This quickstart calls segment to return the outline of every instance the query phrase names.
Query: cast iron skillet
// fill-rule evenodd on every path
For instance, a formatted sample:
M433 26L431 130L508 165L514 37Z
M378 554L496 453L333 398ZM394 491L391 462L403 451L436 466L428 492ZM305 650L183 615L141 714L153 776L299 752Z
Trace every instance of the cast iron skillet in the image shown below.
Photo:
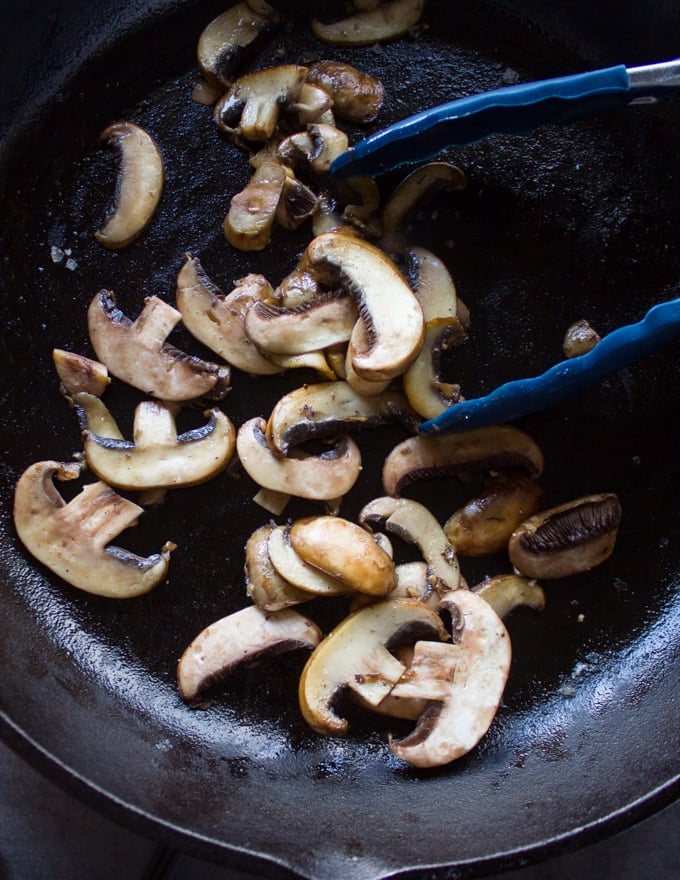
M174 677L178 654L205 625L245 603L241 550L248 533L267 518L250 501L254 489L247 478L226 474L204 487L174 493L120 543L147 554L171 538L178 543L168 582L144 598L117 603L81 594L57 581L18 546L11 520L12 487L24 467L42 458L70 459L80 448L75 418L59 395L50 357L53 346L89 353L85 309L97 288L113 288L123 309L133 315L152 292L173 301L174 281L185 250L198 254L211 277L224 288L248 271L262 271L275 283L292 267L307 238L278 232L268 251L247 257L228 248L219 229L228 198L247 178L243 158L215 130L208 111L190 100L195 40L220 3L142 3L60 4L10 13L5 54L11 63L2 148L2 460L0 701L3 733L47 770L140 831L182 848L271 876L346 878L468 876L542 857L621 828L671 800L678 792L678 633L680 629L677 441L672 425L678 406L677 343L569 403L521 423L543 446L547 462L544 484L551 504L595 491L618 491L625 512L615 556L590 575L547 584L548 606L541 616L520 610L509 621L515 658L503 705L488 736L470 756L439 772L415 772L392 759L385 743L389 724L352 712L351 734L344 740L318 738L298 715L295 681L305 658L294 654L235 675L216 690L206 711L191 711L178 698ZM679 294L680 111L670 104L637 108L522 139L497 138L451 155L470 177L468 192L435 205L412 235L447 260L473 317L472 339L453 367L468 396L501 380L542 369L559 358L562 335L571 321L585 317L602 333L639 317L653 302ZM305 4L279 3L290 23L257 63L272 63L281 45L291 60L342 57L384 78L387 94L382 124L426 104L499 84L507 68L525 80L623 62L634 65L674 57L680 14L674 4L571 4L568 12L548 12L533 2L431 4L424 18L430 29L378 51L340 51L315 43L304 21ZM98 132L115 117L146 125L161 144L167 167L166 195L145 237L120 254L104 252L92 239L115 181L112 160L97 144ZM238 425L250 414L267 415L277 397L300 377L251 382L238 375L225 407ZM384 451L404 435L398 429L361 437L365 471L342 511L351 517L365 500L381 493L378 475ZM475 489L451 482L422 485L410 492L444 518ZM136 396L116 386L106 398L120 421L129 418ZM507 568L507 561L494 559L464 566L470 581ZM70 250L76 269L51 261L51 246ZM200 347L179 332L177 343L200 355Z

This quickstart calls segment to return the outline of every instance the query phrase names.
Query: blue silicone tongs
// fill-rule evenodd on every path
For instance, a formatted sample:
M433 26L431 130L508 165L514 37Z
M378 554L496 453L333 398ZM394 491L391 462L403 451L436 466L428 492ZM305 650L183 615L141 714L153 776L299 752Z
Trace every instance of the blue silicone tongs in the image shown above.
M539 376L511 381L498 387L488 395L454 404L436 417L421 424L418 429L421 434L432 434L465 430L504 423L549 407L603 379L672 340L680 335L680 297L654 305L639 322L618 328L606 336L588 353L560 362Z
M447 147L474 142L495 133L525 134L547 123L565 124L596 113L625 106L636 101L646 101L680 93L680 58L667 62L631 68L622 65L590 72L506 87L456 100L416 114L366 138L336 158L331 167L331 174L338 177L358 175L376 176L403 165L421 162L431 159Z

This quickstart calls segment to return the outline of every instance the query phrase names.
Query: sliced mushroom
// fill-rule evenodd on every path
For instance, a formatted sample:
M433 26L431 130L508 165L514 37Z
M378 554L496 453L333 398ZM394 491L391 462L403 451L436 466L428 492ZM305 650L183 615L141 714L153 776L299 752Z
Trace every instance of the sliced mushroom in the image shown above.
M197 258L188 253L177 279L176 302L184 324L192 335L233 366L251 375L271 375L281 372L281 368L262 356L246 332L245 325L246 314L254 303L269 298L274 293L271 285L262 275L250 274L236 282L235 288L226 296L208 277Z
M95 234L96 241L110 249L123 248L140 236L153 217L160 199L164 182L164 170L162 157L157 144L150 134L132 122L120 121L110 125L100 135L101 141L116 151L118 158L118 171L115 198L102 226Z
M419 22L426 0L391 0L380 4L375 8L358 12L339 21L327 25L313 18L311 25L313 33L321 40L336 45L365 46L396 39L404 34Z
M329 366L323 351L314 351L291 355L269 352L267 352L267 358L275 365L284 370L304 369L316 371L323 378L330 381L335 381L335 375Z
M412 216L417 209L426 206L442 191L450 192L461 191L467 186L467 179L463 171L456 166L446 162L428 162L410 173L394 190L383 211L383 225L385 234L404 233L408 218Z
M247 594L258 608L267 612L273 612L308 601L312 598L308 592L299 589L282 576L273 565L269 551L269 539L276 527L270 524L261 527L253 532L246 543L244 568Z
M232 197L229 209L223 223L223 231L228 242L234 247L242 251L258 251L263 249L270 243L272 227L286 180L286 171L277 161L266 161L258 166L245 188Z
M299 354L322 349L339 342L346 342L349 338L357 318L356 307L351 297L336 291L321 294L314 300L302 305L287 307L272 303L257 302L247 312L245 325L248 336L261 351L285 354Z
M413 246L408 248L405 254L407 279L421 307L425 323L439 319L452 319L458 316L458 300L456 286L447 266L441 259L428 249L420 246Z
M347 150L349 141L347 134L334 126L324 123L309 124L306 131L294 133L283 140L277 150L277 156L281 161L294 167L302 162L313 172L320 175L326 174L329 170L332 163L336 158Z
M299 65L283 65L248 73L236 80L215 107L214 116L219 127L228 133L236 135L250 141L266 142L273 135L278 123L281 109L286 103L294 103L297 99L307 74L307 68Z
M602 339L599 335L586 320L580 320L570 325L566 333L563 343L563 352L566 358L576 357L584 354L592 350Z
M382 233L382 224L379 212L381 196L379 188L375 180L366 176L353 176L337 182L337 189L343 193L343 199L346 203L342 217L365 236L371 238L379 238Z
M332 107L334 102L328 91L319 85L309 81L308 75L306 82L301 86L297 101L290 106L301 127L319 122Z
M367 531L351 521L335 516L316 516L297 520L290 527L290 543L295 552L307 563L339 580L353 590L375 596L384 596L393 590L396 585L395 566L390 556Z
M498 616L504 619L517 607L528 607L539 612L545 608L546 600L545 593L536 580L513 574L505 574L492 577L488 577L472 588L473 592L480 596L491 605Z
M110 430L103 435L97 433L96 427L102 418L100 410L107 407L97 397L81 392L73 398L81 423L85 456L89 467L101 479L118 489L137 490L159 488L177 488L196 485L214 477L226 467L233 455L235 447L235 429L226 415L220 409L213 409L205 413L208 420L204 426L178 435L175 423L175 408L161 401L143 401L135 410L132 442L109 436Z
M361 239L337 233L327 233L314 239L308 246L301 262L303 266L314 274L326 285L335 286L338 282L351 291L357 300L363 323L362 329L356 330L350 339L349 356L357 374L367 380L375 382L390 379L404 371L416 357L423 338L422 310L405 280L395 265L380 249Z
M384 88L382 82L376 77L361 71L347 63L329 60L321 60L310 65L307 75L307 82L319 86L332 97L334 111L338 117L348 122L365 123L373 121L378 115L384 99Z
M199 67L208 81L223 86L230 86L233 74L260 42L262 37L270 33L280 20L278 13L263 0L259 1L256 10L250 2L238 2L210 22L201 33L197 47L197 58Z
M346 436L340 438L335 445L319 455L310 455L295 457L281 457L272 450L266 439L266 421L262 418L256 417L243 424L237 434L237 453L244 468L251 478L261 486L298 497L321 501L335 499L347 493L357 480L361 469L361 454L353 440Z
M205 361L187 354L166 343L167 336L181 319L181 313L155 296L147 297L142 313L132 322L117 306L113 292L102 290L93 298L88 311L88 326L91 341L97 355L113 375L151 396L170 401L186 401L204 396L220 400L229 392L230 368Z
M458 318L438 318L425 323L423 343L417 357L405 373L402 380L404 391L409 403L418 414L426 419L434 418L448 407L463 400L459 384L443 382L441 376L441 366L442 354L448 350L461 345L466 341L467 336Z
M79 463L62 463L48 460L31 465L20 477L15 491L13 516L18 536L29 552L49 569L71 585L86 592L111 598L131 598L149 592L165 578L174 544L167 542L158 554L142 557L120 547L107 545L125 529L136 524L143 511L141 507L115 493L111 487L100 481L87 484L68 504L54 486L54 478L64 481L78 479L84 466Z
M415 600L399 599L381 601L361 609L344 619L313 651L302 672L299 688L300 705L304 718L313 729L322 734L341 736L347 732L348 722L337 713L333 703L341 691L348 688L357 693L371 705L378 705L405 671L404 665L393 656L388 647L402 640L416 641L424 637L445 640L448 636L437 613Z
M347 583L313 566L301 557L293 547L290 538L290 527L279 526L272 529L268 543L268 551L270 560L277 573L288 582L311 598L310 594L318 596L339 596L347 594L351 589Z
M614 549L622 514L621 505L615 493L601 493L586 496L531 516L516 529L508 544L509 558L516 570L528 577L545 579L565 577L586 571L608 559Z
M111 381L105 365L81 355L60 349L53 349L53 361L60 380L63 393L70 395L83 391L101 397Z
M276 222L284 228L293 231L299 228L306 220L310 218L316 209L317 197L313 191L292 174L287 173L276 210L275 217Z
M543 490L536 481L519 472L501 472L488 477L481 492L451 516L444 526L444 530L459 556L479 556L503 552L513 532L524 520L541 509L544 499Z
M420 435L406 440L399 444L388 454L383 467L383 485L386 495L399 496L403 489L414 482L448 476L460 476L478 472L515 469L520 470L535 478L542 473L544 460L541 450L529 435L512 426L494 426L454 434L429 437Z
M451 645L449 651L453 673L443 698L430 702L418 721L413 732L402 740L390 740L390 749L396 756L417 767L425 768L442 766L466 754L476 746L488 730L495 716L503 694L511 663L511 648L509 636L501 620L489 604L471 591L460 590L443 596L442 603L451 610L457 622L456 633L458 640Z
M234 668L244 663L258 659L266 654L279 653L300 649L312 649L320 642L321 634L318 628L313 622L296 611L289 609L271 613L264 612L255 606L250 606L227 616L211 624L198 635L185 650L178 664L177 677L180 694L185 701L192 702L209 687L226 677Z
M261 487L253 497L253 501L268 512L276 516L281 516L291 499L290 494L268 489Z
M373 500L364 506L359 515L359 522L368 526L379 525L408 543L416 544L428 565L429 573L435 588L439 592L459 589L461 585L460 569L456 555L441 526L432 513L421 503L408 499L399 499L391 497L382 497Z
M400 392L385 391L380 395L369 398L358 395L346 382L332 381L310 385L305 384L282 397L274 407L267 423L267 438L271 446L283 455L287 454L290 448L310 440L331 436L343 431L378 427L393 422L400 416L404 418L411 415L407 401Z

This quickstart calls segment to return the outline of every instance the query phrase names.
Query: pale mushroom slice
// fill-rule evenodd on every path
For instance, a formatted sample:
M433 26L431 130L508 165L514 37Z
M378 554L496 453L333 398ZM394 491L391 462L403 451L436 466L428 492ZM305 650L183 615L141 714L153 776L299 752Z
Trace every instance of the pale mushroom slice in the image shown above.
M614 550L622 515L621 503L616 493L606 492L581 497L566 503L537 513L525 520L513 533L508 544L508 551L511 563L518 572L528 577L547 579L566 577L587 571L607 560Z
M258 251L263 249L270 243L273 224L286 179L286 173L284 167L276 161L264 161L258 166L245 188L231 198L229 209L223 223L223 231L228 242L234 247L242 251Z
M396 585L395 567L392 558L365 529L346 519L336 516L314 516L296 520L290 528L290 543L293 549L304 561L348 586L352 590L374 596L384 596L392 591Z
M411 734L400 740L390 739L390 749L395 755L413 766L424 768L443 766L466 754L476 746L487 732L495 717L503 695L511 663L511 647L509 635L501 619L485 600L468 589L447 593L441 604L450 609L455 622L455 642L449 646L452 674L442 695L436 700L429 702Z
M247 335L262 352L291 355L317 351L349 339L357 317L356 307L351 297L337 290L321 293L314 299L306 303L289 307L271 302L257 302L246 314L245 326Z
M137 523L143 509L133 502L118 495L110 486L101 481L84 485L79 494L67 503L54 485L54 478L63 481L78 479L84 466L80 463L63 463L49 460L36 463L25 470L16 486L13 515L18 536L29 552L49 569L69 584L88 593L111 598L132 598L149 592L165 578L174 544L167 541L159 553L144 558L109 543L125 529Z
M309 592L299 589L279 573L272 562L269 550L269 541L272 534L277 527L272 524L267 524L254 531L248 539L245 549L245 564L246 592L256 606L266 612L273 612L308 601L312 598Z
M309 76L302 85L296 102L291 105L290 109L302 127L319 122L326 118L326 114L331 111L334 103L328 91L320 86L309 81Z
M235 428L222 410L214 408L206 412L207 422L202 426L178 435L175 422L176 408L161 401L144 401L137 406L134 416L132 441L109 437L110 431L102 435L97 432L96 425L103 419L100 410L106 406L97 397L82 392L73 399L81 424L85 456L88 466L98 477L117 489L142 490L158 488L178 488L196 485L211 479L226 468L235 451Z
M374 44L396 39L404 34L419 22L426 0L390 0L369 9L362 10L341 20L326 24L314 18L311 24L312 31L319 39L335 45L352 46L369 46Z
M422 503L409 499L401 499L387 496L374 499L366 504L359 513L358 522L368 527L378 525L389 533L396 535L406 542L416 544L428 566L428 573L437 592L441 594L450 590L458 590L461 586L460 567L454 550L435 516Z
M265 612L253 605L231 614L209 625L186 648L178 663L177 676L179 690L183 700L192 703L208 688L224 678L238 666L258 659L267 654L287 652L299 649L313 649L321 641L321 632L313 622L295 610L287 609L271 613Z
M258 485L298 497L320 501L333 500L346 494L355 483L361 470L361 454L355 442L348 436L340 437L334 446L317 455L305 454L297 451L289 457L282 457L272 450L266 439L266 421L260 417L255 417L242 425L237 433L236 448L241 463L248 474Z
M205 272L198 258L187 254L177 278L176 303L184 324L193 336L208 347L231 365L251 375L272 375L281 372L283 368L274 364L262 356L246 332L245 325L246 314L254 303L267 299L273 295L273 288L263 275L249 274L236 282L234 289L227 296L214 284Z
M349 122L360 123L372 122L378 115L384 99L384 88L382 83L377 77L359 70L348 63L331 60L321 60L310 65L307 74L307 82L321 87L331 97L334 111L339 118Z
M168 401L185 401L205 397L220 400L229 392L230 367L208 362L180 351L166 342L167 337L181 319L180 312L156 296L148 297L139 316L133 322L118 308L112 291L103 290L95 295L88 309L88 325L91 342L98 357L114 376L151 396Z
M123 248L140 236L153 217L161 197L164 181L163 161L159 148L152 136L138 125L125 121L119 121L108 126L100 135L101 141L116 151L118 158L118 172L115 197L102 226L95 233L96 241L110 249Z
M101 397L111 382L106 366L85 356L73 352L54 348L53 353L53 361L61 383L62 392L68 395L72 395L82 391Z
M347 594L351 589L348 584L331 575L316 568L301 558L291 544L290 535L290 526L277 526L272 529L268 541L268 552L271 563L277 574L306 594L307 598L311 598L310 594L318 596L339 596Z
M519 607L528 607L536 611L544 610L546 602L545 592L535 579L513 574L503 574L486 578L471 588L474 592L490 604L498 615L504 619L515 609Z
M255 71L244 75L235 81L215 107L214 116L217 125L226 132L249 141L264 142L269 140L277 127L282 106L296 102L306 77L307 68L299 65L282 65Z
M279 13L263 0L253 3L244 1L235 4L209 22L200 35L197 46L197 58L199 67L208 82L224 87L231 86L233 73L246 59L266 35L270 33L280 21Z
M332 232L317 237L309 244L300 264L328 286L340 284L349 290L356 299L363 323L358 322L361 329L355 331L350 339L348 356L357 374L367 380L375 382L391 379L403 372L416 357L423 340L423 322L422 311L413 293L395 264L378 248L360 238Z
M512 426L503 425L477 429L449 435L427 436L419 435L401 442L395 446L385 459L382 476L384 490L387 495L398 497L407 486L415 482L443 477L461 476L488 471L519 470L536 479L543 471L544 459L540 448L528 434Z
M334 704L340 692L348 688L358 694L371 706L378 705L401 677L406 667L391 653L390 648L405 640L412 642L425 638L446 640L448 635L438 614L415 600L399 599L381 601L361 609L348 616L314 649L303 670L299 686L300 707L305 720L318 733L335 736L347 734L348 721L339 715Z
M379 395L368 398L356 393L348 383L339 380L314 384L305 384L282 397L275 405L267 423L267 439L272 447L284 456L293 447L309 440L331 436L347 431L380 427L394 422L398 419L413 422L413 416L404 395L397 391L385 391Z

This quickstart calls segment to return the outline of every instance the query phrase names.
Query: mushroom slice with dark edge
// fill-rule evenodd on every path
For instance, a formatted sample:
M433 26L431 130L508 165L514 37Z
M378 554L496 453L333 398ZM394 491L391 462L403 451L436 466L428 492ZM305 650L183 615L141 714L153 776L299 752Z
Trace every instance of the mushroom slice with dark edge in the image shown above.
M495 473L486 479L481 492L456 511L444 525L444 530L459 556L480 556L503 552L513 532L524 520L541 509L544 499L543 489L535 480L520 472L510 471Z
M171 553L176 546L168 541L158 554L143 558L118 546L106 546L125 529L136 524L144 509L120 496L102 481L86 484L78 494L67 503L55 487L54 478L64 481L78 479L84 466L80 463L62 463L48 460L32 464L19 478L14 497L14 521L18 536L29 552L58 576L76 588L97 595L112 598L131 598L149 592L163 580L167 572Z
M320 630L313 622L296 611L289 609L267 614L255 606L250 606L227 616L209 625L187 647L178 663L177 677L180 694L185 701L191 703L206 689L225 677L236 667L244 663L256 660L266 654L279 653L300 649L313 649L321 640Z
M263 418L255 417L242 425L238 431L236 445L239 458L248 475L260 486L298 497L321 501L336 499L348 492L356 481L361 470L361 454L353 440L347 436L340 437L335 445L318 455L296 453L296 457L282 457L271 449L266 438L266 423Z
M404 34L419 22L426 0L391 0L371 9L363 10L336 22L325 24L313 18L311 25L313 33L321 40L336 45L359 46L368 46L378 43L396 39Z
M256 2L238 2L210 22L201 33L197 46L197 58L199 67L208 82L227 87L231 85L233 73L244 61L261 41L262 37L269 34L279 22L280 18L279 14L263 0Z
M394 234L406 239L406 228L408 219L412 217L417 210L426 206L442 191L450 192L461 191L467 187L467 179L463 171L456 166L446 162L429 162L408 174L394 190L389 200L385 205L382 216L384 233L390 237L390 246L397 246L399 242L391 238Z
M232 197L229 209L223 223L223 231L228 242L234 247L242 251L258 251L263 249L269 244L274 220L286 179L286 172L283 166L274 159L260 164L243 190Z
M88 310L88 325L91 342L98 357L114 376L149 395L168 401L183 401L206 397L219 400L225 397L229 390L230 371L228 366L211 363L189 355L166 343L168 335L181 319L181 313L156 296L147 297L142 313L133 322L118 308L112 291L101 290L93 299Z
M503 623L491 606L480 597L467 589L446 594L441 604L450 609L456 622L454 643L450 645L453 672L442 698L429 702L412 733L403 739L390 741L390 749L397 756L413 766L424 768L442 766L464 755L476 746L488 730L495 716L503 694L511 663L511 641Z
M61 383L62 392L68 395L72 395L82 391L101 397L109 385L111 380L105 365L79 354L59 349L53 349L53 361Z
M230 420L221 410L215 408L205 413L208 420L205 425L178 435L175 423L176 408L159 401L144 401L137 406L134 416L133 440L129 441L98 434L95 427L100 418L96 412L105 405L96 397L82 393L75 396L74 401L81 422L85 456L89 467L98 477L116 488L131 490L193 486L211 479L224 469L232 458L235 447L235 430Z
M282 140L277 149L277 158L282 162L293 167L303 164L316 174L322 175L328 172L332 163L336 158L347 150L349 143L347 134L336 127L325 123L308 124L306 131L294 133Z
M356 299L363 322L364 329L352 333L348 355L357 374L367 380L376 382L393 378L403 372L416 357L423 340L423 326L422 311L414 295L396 266L380 249L359 238L330 232L315 238L308 246L300 264L328 286L344 285Z
M235 287L227 296L210 280L197 258L188 253L177 278L176 302L184 324L193 336L208 347L231 365L251 375L271 375L281 372L282 368L274 364L262 356L246 332L245 319L248 310L255 303L273 296L273 289L263 275L250 274L235 282Z
M282 65L248 73L236 80L215 107L214 116L217 125L226 132L249 141L267 142L276 129L282 106L296 102L307 73L307 68L299 65Z
M340 432L383 426L401 419L414 425L414 416L403 394L397 391L386 391L379 395L368 398L358 394L344 381L331 381L314 384L305 384L282 397L275 405L267 423L266 435L270 445L285 456L290 448L310 440L334 435Z
M396 585L395 566L389 554L376 542L371 534L353 522L336 516L315 516L296 520L290 528L290 543L295 552L307 563L337 579L355 591L377 596L384 596L393 590Z
M315 211L317 203L317 195L296 177L292 173L286 175L280 197L275 214L275 221L284 228L291 231L298 229Z
M438 614L415 600L398 599L381 601L361 609L348 616L314 649L303 670L299 685L299 697L302 714L309 725L318 733L340 737L347 732L348 722L337 713L334 703L340 692L348 688L357 693L370 705L378 705L405 672L405 667L390 651L390 647L406 640L413 642L426 637L446 641L448 635Z
M427 437L420 435L406 440L395 446L385 459L382 477L385 494L398 497L404 488L414 482L450 476L463 476L486 471L511 470L520 470L535 478L542 473L544 461L542 451L531 437L519 429L505 425L477 429L456 434Z
M247 594L260 609L267 612L273 612L308 601L312 598L309 592L299 589L281 575L273 565L269 551L269 540L276 527L271 523L255 530L248 539L245 549L245 573Z
M349 339L357 319L357 309L351 297L336 290L326 293L321 293L313 300L305 304L290 307L268 302L254 303L246 314L245 325L247 335L262 352L271 352L279 354L299 354L320 350L340 342L345 342Z
M360 523L367 526L379 525L391 534L395 534L408 543L416 544L428 566L433 585L439 593L459 589L461 585L460 569L456 555L441 526L432 513L421 503L413 500L390 497L380 497L371 501L362 508L358 518Z
M446 264L432 252L420 246L412 246L407 249L405 256L407 278L421 307L425 323L439 319L452 319L458 316L458 300L456 286Z
M435 418L445 409L463 400L459 384L444 382L441 377L441 366L442 354L448 350L461 345L466 341L467 336L458 318L439 318L425 323L423 344L415 360L404 374L402 380L404 391L409 403L418 414L426 419Z
M602 493L585 496L531 516L516 529L509 541L508 550L511 562L517 571L528 577L546 579L560 578L587 571L608 559L614 549L622 514L621 505L615 493Z
M481 597L491 605L500 618L506 618L516 607L528 607L536 611L544 610L546 602L545 593L536 580L513 574L504 574L492 577L488 577L472 588L473 592Z
M367 123L373 121L378 115L384 99L384 88L382 82L376 77L359 70L348 63L330 60L321 60L310 65L307 74L307 82L321 87L332 99L334 112L343 120L356 123Z
M292 545L290 539L290 526L276 526L272 531L269 537L268 546L269 558L274 568L279 575L299 589L304 591L310 599L310 594L317 596L338 596L347 594L351 589L348 584L331 575L316 568L301 558Z
M164 180L163 160L157 144L148 132L133 123L122 121L109 125L100 135L101 141L115 150L118 156L118 174L114 202L102 225L95 235L97 242L110 249L118 249L126 246L139 237L150 222L157 208L162 192Z

